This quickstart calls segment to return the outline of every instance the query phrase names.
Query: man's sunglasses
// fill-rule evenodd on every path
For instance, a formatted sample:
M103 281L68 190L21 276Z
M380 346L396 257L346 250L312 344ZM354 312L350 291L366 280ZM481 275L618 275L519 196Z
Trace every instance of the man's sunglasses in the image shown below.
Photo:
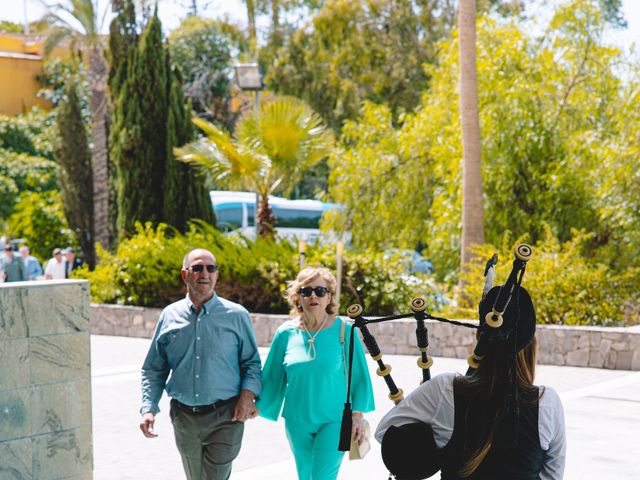
M199 273L203 272L204 268L206 268L207 272L212 273L216 272L218 268L216 264L211 264L207 265L197 264L198 265L193 265L187 268L192 270L191 271L195 273Z
M298 293L303 297L310 297L314 292L316 296L320 298L325 296L329 291L329 289L325 287L303 287L299 289Z

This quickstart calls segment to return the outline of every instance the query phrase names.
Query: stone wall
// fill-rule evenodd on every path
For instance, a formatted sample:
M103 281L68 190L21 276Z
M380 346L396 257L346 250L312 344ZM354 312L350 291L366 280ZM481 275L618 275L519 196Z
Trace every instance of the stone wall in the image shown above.
M0 479L25 480L59 480L66 479L91 480L93 467L91 413L89 310L89 287L86 281L61 281L2 283L0 290Z
M625 328L593 327L574 327L538 325L539 364L562 365L628 370L640 370L640 326ZM103 305L92 305L91 322L91 333L151 338L160 309ZM426 321L430 342L429 351L430 355L458 358L467 358L475 345L475 330L435 321ZM369 329L376 339L383 353L416 355L415 320L405 319L390 322L369 325ZM282 315L252 314L252 320L259 346L269 346L277 328L287 317Z

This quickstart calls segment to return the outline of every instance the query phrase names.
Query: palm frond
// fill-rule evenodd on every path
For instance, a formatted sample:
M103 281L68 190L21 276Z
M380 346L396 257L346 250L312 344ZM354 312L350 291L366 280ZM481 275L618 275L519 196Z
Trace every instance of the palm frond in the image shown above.
M95 37L99 35L98 26L98 13L94 4L93 0L72 0L73 9L73 15L83 27L86 34L90 36Z
M196 141L174 150L178 159L184 162L197 164L208 170L216 181L232 186L253 186L258 180L260 176L260 160L250 152L237 147L231 137L225 132L218 129L210 123L197 118L192 121L207 134L207 138Z
M272 162L272 176L280 178L279 186L285 190L298 181L306 170L328 155L334 143L333 133L324 126L321 117L302 101L292 97L280 97L274 101L263 104L259 112L251 112L242 117L237 126L238 138L243 145L270 158Z
M73 35L73 31L69 29L59 26L50 28L45 39L44 46L44 55L49 56L55 47L56 47L65 39Z

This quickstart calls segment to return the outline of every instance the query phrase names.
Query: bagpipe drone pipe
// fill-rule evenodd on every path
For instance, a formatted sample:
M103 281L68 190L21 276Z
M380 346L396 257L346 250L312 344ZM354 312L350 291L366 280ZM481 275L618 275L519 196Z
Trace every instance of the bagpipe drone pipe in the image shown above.
M531 246L521 243L514 250L513 269L504 285L494 287L495 266L498 259L496 254L487 262L484 274L485 278L482 298L479 304L479 325L436 317L426 312L426 302L421 298L415 298L410 303L411 313L402 314L370 319L363 316L363 307L357 304L351 305L346 311L356 328L360 329L363 341L371 358L378 364L377 375L383 378L389 390L389 399L397 404L404 399L403 390L397 387L391 375L391 366L383 363L381 350L367 325L411 317L416 319L416 335L417 347L420 353L417 363L422 372L421 383L429 381L431 377L430 371L433 361L428 355L429 338L425 320L434 320L477 330L477 344L468 359L468 375L478 368L486 354L493 348L505 348L514 360L516 353L530 342L535 332L535 312L530 296L521 284L527 263L532 255ZM430 426L424 423L411 423L398 426L392 426L386 431L382 443L382 458L389 471L399 479L421 479L430 477L440 470L439 455ZM351 335L348 353L347 397L344 406L338 450L349 451L352 429L350 393L353 356L353 335ZM509 398L510 409L514 409L517 416L517 393L514 389Z

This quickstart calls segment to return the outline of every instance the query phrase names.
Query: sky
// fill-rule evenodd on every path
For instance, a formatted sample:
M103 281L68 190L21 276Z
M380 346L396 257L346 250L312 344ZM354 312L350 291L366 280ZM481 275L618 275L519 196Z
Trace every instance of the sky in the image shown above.
M624 15L629 25L627 29L619 30L612 30L609 36L610 41L626 51L634 42L640 49L640 0L623 0ZM18 23L24 23L25 17L30 21L36 20L41 17L45 10L42 0L0 0L0 20L7 20ZM202 10L198 13L202 16L214 18L225 16L237 23L246 24L246 16L242 0L198 0L198 4ZM175 29L186 15L187 6L192 0L158 0L159 13L165 32ZM102 15L108 2L107 0L98 0L100 14ZM109 15L104 23L103 31L108 31ZM46 4L57 3L64 0L46 0Z

